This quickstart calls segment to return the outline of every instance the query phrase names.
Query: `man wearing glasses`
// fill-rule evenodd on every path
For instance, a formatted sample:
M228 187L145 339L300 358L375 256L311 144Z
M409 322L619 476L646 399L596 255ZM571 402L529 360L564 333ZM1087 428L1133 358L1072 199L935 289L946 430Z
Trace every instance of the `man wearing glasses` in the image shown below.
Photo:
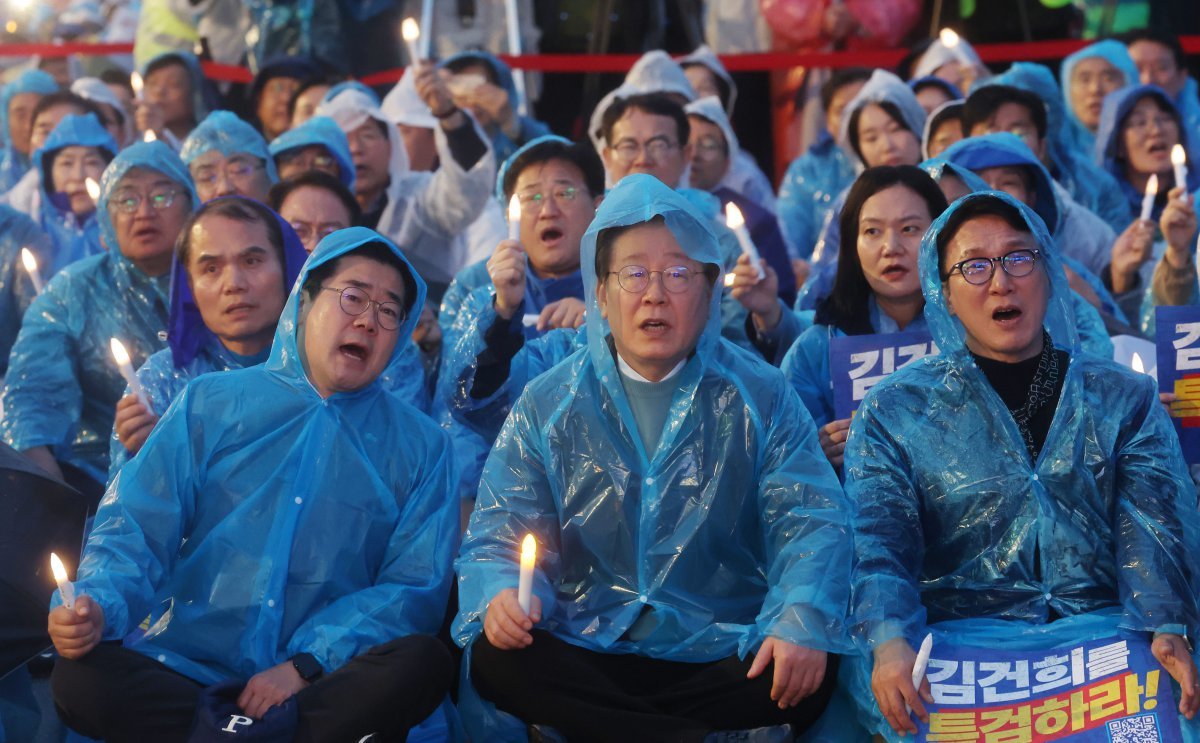
M256 129L229 111L214 111L190 133L184 142L180 154L188 168L202 203L220 196L239 195L265 203L270 186L278 180L274 159L270 156L266 142Z
M25 313L21 331L11 353L5 392L5 411L0 427L4 441L90 496L99 499L109 466L108 442L116 406L125 385L111 354L110 339L117 338L127 349L135 367L165 346L172 247L189 213L199 204L184 164L164 143L138 143L119 153L102 174L98 216L106 253L78 261L55 275Z
M210 735L274 730L279 739L302 741L357 741L377 732L381 740L401 740L442 701L453 675L449 651L433 637L445 613L459 531L457 506L450 497L450 447L446 437L429 418L382 387L381 374L401 353L400 339L410 337L425 296L424 284L394 244L369 229L354 226L325 238L310 256L285 306L265 364L198 377L176 398L139 453L120 473L98 513L80 564L73 610L57 604L49 616L50 635L62 658L51 681L56 705L67 724L88 736L113 741L184 741L195 717ZM145 637L119 643L149 615Z
M582 266L587 297L586 346L528 385L487 460L475 509L458 559L460 609L454 639L467 648L471 680L482 697L526 724L553 727L571 740L703 740L710 734L768 726L802 732L820 715L832 690L837 664L829 654L847 650L844 621L850 566L849 514L838 481L819 449L814 424L778 370L735 348L719 334L720 250L708 220L682 196L653 177L635 174L623 179L607 196L582 241ZM528 607L519 602L517 556L526 533L539 545Z

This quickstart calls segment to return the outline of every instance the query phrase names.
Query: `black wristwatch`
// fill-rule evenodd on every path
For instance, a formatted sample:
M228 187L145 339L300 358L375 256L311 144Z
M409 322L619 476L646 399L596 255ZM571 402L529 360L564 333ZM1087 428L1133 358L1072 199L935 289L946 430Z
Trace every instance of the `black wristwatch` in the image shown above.
M323 676L324 670L320 663L310 653L298 653L290 658L294 667L302 679L307 682L311 683Z

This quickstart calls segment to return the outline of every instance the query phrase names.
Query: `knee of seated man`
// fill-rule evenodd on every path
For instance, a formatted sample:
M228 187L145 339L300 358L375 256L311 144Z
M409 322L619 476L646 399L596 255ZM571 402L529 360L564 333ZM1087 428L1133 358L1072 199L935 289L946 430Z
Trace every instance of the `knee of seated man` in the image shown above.
M95 716L112 707L107 700L111 685L105 682L98 670L89 663L90 656L77 660L70 660L60 657L56 659L50 681L52 698L60 717L72 728L81 733L88 734L88 729L103 722Z

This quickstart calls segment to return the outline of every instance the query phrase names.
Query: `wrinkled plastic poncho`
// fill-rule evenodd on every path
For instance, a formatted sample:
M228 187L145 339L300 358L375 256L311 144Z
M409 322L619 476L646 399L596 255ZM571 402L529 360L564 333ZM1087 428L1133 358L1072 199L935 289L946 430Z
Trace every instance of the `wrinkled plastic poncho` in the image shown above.
M934 39L913 67L911 77L914 81L923 78L934 75L935 71L946 64L955 63L963 64L965 62L979 71L986 73L987 69L971 44L965 39L960 37L956 48L948 47L938 37Z
M180 155L185 164L190 165L198 157L214 149L227 158L240 154L247 154L262 160L271 184L279 180L274 160L262 135L252 126L229 111L213 111L184 140Z
M0 378L4 377L8 367L9 355L18 333L25 312L35 297L34 285L21 260L21 248L28 248L34 255L39 267L38 272L44 284L51 276L40 267L52 264L54 250L49 238L34 221L9 206L0 205Z
M615 100L636 95L657 92L677 95L689 102L696 99L696 94L680 65L662 50L652 50L642 55L630 69L621 85L604 96L591 113L587 132L599 154L605 147L601 127L604 113Z
M3 144L0 150L0 193L6 192L14 186L31 166L29 157L16 150L11 141L9 129L9 107L14 96L21 93L35 93L47 95L57 91L58 86L49 74L36 68L25 72L5 86L0 94L0 140Z
M1174 98L1173 102L1181 114L1186 129L1196 135L1200 135L1200 92L1195 78L1188 76L1178 95Z
M851 696L870 706L877 732L885 732L869 687L871 649L900 636L916 648L930 623L975 619L995 639L978 645L1020 642L1030 625L1045 626L1052 611L1075 622L1079 615L1117 613L1109 629L1179 632L1197 627L1193 557L1198 544L1194 491L1173 430L1151 378L1080 350L1067 285L1054 242L1036 213L1002 193L965 195L933 224L922 241L920 264L927 320L941 353L903 367L870 390L852 423L846 453L847 493L856 505L853 622L864 655L851 662ZM1070 355L1055 418L1037 461L1032 463L1015 422L967 350L960 322L948 313L935 243L951 214L976 199L1000 199L1018 208L1038 242L1049 285L1045 324L1056 346Z
M823 131L803 155L791 162L780 185L778 200L779 220L793 257L807 259L811 257L819 236L819 231L835 197L851 185L855 177L855 171L849 159L830 133Z
M101 245L98 215L95 211L83 216L73 214L68 200L54 192L50 172L55 154L66 147L79 146L97 148L110 162L120 148L93 113L82 115L69 115L64 117L47 138L43 147L34 153L34 165L41 175L40 225L54 243L54 261L45 268L47 277L75 261L104 252L105 248Z
M442 67L458 62L470 62L484 65L494 71L500 87L506 91L512 110L517 113L522 100L516 87L512 72L508 65L489 52L482 50L473 50L457 53L438 65ZM544 123L526 115L517 114L520 131L516 141L507 136L497 124L490 140L496 161L501 162L511 156L520 146L538 137L550 134L550 128Z
M724 82L729 91L728 102L724 109L728 117L732 117L738 93L738 89L735 81L714 51L706 44L702 44L691 53L682 57L678 61L679 65L685 69L692 65L700 65L706 68L715 76Z
M334 120L326 116L313 116L302 124L282 133L271 142L268 148L272 161L290 150L305 148L312 146L323 146L337 163L339 170L339 178L344 185L353 192L356 177L347 137Z
M730 189L772 213L776 211L776 199L770 182L752 159L741 157L744 152L741 148L730 122L717 97L710 96L691 102L685 106L686 113L708 120L720 128L726 140L729 160L728 169L717 186Z
M1061 90L1049 69L1038 63L1016 62L1005 72L980 83L974 89L990 84L1006 85L1032 92L1042 100L1046 107L1047 121L1045 148L1049 161L1047 165L1053 178L1068 191L1074 200L1099 216L1119 235L1132 219L1128 204L1121 195L1114 179L1092 161L1092 152L1081 148L1075 138Z
M450 477L450 452L445 436L426 417L373 382L362 389L320 398L303 369L301 287L309 271L381 237L366 228L350 228L326 237L316 248L286 305L266 364L196 378L169 408L138 455L121 472L102 500L78 570L77 593L91 595L105 611L104 639L121 639L149 615L150 628L132 648L203 684L251 676L303 651L312 654L329 673L370 647L412 633L435 633L445 612L458 533L457 503L445 497ZM411 335L424 295L424 283L412 272L418 291L410 298L400 336Z
M438 121L416 91L414 75L406 68L401 78L383 98L381 104L382 111L393 123L418 128L433 129L438 126Z
M194 297L186 267L175 258L172 265L168 325L168 347L153 354L135 372L152 414L161 416L190 381L201 374L236 369L265 362L270 347L255 356L248 357L231 352L205 325ZM307 252L295 232L285 220L275 215L283 240L283 284L285 294L293 287L308 256ZM108 482L112 481L132 456L117 437L115 427L109 443L110 455ZM132 389L126 386L123 396L132 395ZM220 197L249 201L242 196Z
M1082 122L1071 106L1070 99L1071 80L1075 66L1082 60L1096 57L1103 58L1116 68L1123 79L1122 88L1138 84L1140 78L1137 68L1124 45L1117 41L1109 39L1091 45L1066 57L1060 67L1060 85L1062 97L1066 103L1065 110L1067 122L1077 147L1086 154L1092 152L1095 145L1095 135Z
M588 307L585 347L530 384L513 411L489 459L458 562L460 610L452 632L465 648L478 636L487 604L499 591L517 585L519 542L529 532L540 542L533 588L544 606L540 627L580 647L606 653L634 653L667 660L701 662L754 652L767 635L835 653L846 648L843 621L849 551L848 513L834 474L818 450L815 427L777 370L721 340L719 297L713 292L706 323L695 352L675 378L679 383L657 449L646 452L637 429L596 300L595 250L598 233L607 228L642 223L660 215L688 255L697 262L721 264L722 254L706 217L651 175L633 175L623 179L602 204L582 243L582 262ZM697 450L706 453L704 463L694 461Z
M105 482L109 464L108 445L117 403L125 386L110 352L110 339L116 337L125 345L135 368L165 346L168 305L169 276L149 277L115 249L71 264L51 279L26 313L10 358L5 393L5 413L0 429L4 441L19 451L49 445L57 459L81 469L98 482ZM177 183L194 209L199 204L185 166L166 143L136 143L120 153L103 173L98 211L101 233L107 246L119 246L107 206L111 196L130 168L155 170Z
M397 130L380 108L377 97L347 83L338 93L320 103L315 114L333 118L345 133L351 133L370 118L385 124L391 152L389 167L390 181L383 196L387 201L375 229L400 245L416 269L427 282L446 286L467 263L468 245L461 235L483 210L493 187L495 162L491 149L468 170L464 170L450 152L445 134L440 125L433 130L440 164L436 173L409 171L406 152ZM471 124L483 142L489 141L472 118Z

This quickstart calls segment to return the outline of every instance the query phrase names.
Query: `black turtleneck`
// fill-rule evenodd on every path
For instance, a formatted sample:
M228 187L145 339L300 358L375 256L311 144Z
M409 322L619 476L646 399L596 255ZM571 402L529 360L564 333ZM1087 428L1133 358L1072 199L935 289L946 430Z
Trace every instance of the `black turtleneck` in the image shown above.
M1013 363L999 361L972 354L975 362L1010 411L1018 410L1025 404L1040 362L1040 354L1029 359ZM1029 429L1034 441L1035 447L1039 453L1044 444L1060 398L1069 358L1066 352L1054 348L1053 353L1058 357L1059 375L1052 399L1042 406L1029 421Z

